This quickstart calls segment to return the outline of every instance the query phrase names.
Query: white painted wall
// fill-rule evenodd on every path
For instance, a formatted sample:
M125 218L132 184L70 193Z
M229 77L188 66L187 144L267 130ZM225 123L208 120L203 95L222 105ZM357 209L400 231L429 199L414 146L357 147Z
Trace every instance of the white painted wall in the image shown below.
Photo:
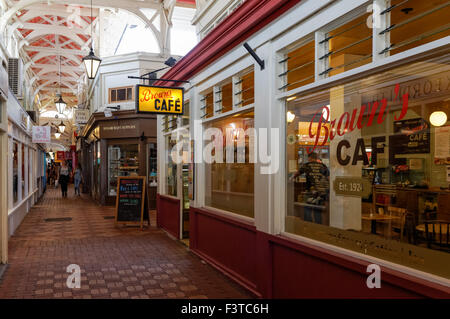
M103 112L109 106L113 107L119 105L121 110L128 110L135 109L135 101L125 102L109 103L108 95L111 88L134 86L143 82L137 79L129 79L128 76L139 76L148 72L166 67L164 63L167 59L162 57L158 54L144 53L142 52L132 53L133 54L118 55L104 59L99 69L98 82L93 94L93 112ZM159 76L165 73L165 70L158 73ZM177 56L173 56L177 61L181 58Z

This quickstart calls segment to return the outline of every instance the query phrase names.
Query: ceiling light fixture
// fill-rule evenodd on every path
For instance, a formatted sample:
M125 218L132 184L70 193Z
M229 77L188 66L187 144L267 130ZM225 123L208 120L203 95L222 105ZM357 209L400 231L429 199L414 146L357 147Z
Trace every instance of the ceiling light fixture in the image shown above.
M87 75L89 79L95 79L96 76L101 62L102 60L96 56L95 55L93 49L93 20L91 22L91 36L90 51L89 55L84 57L82 60L84 63ZM91 1L91 19L93 19L92 9L92 0Z
M61 122L58 126L60 132L63 133L64 133L66 127L64 123L63 122L62 120Z
M58 112L58 113L63 114L67 105L62 98L61 87L61 57L60 55L59 72L59 98L56 102L55 100L55 105Z

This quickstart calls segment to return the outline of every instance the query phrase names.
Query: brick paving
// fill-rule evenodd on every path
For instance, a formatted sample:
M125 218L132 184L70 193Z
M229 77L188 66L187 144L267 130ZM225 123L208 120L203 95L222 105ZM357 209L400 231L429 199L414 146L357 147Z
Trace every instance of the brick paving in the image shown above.
M155 212L151 214L151 227L142 231L132 227L114 227L114 220L107 217L114 215L114 207L100 207L86 195L75 197L71 188L67 199L62 199L59 190L48 189L43 199L33 207L9 242L9 264L0 283L0 298L80 298L84 299L99 298L131 298L253 298L253 296L193 254L181 243L170 238L161 230L155 228ZM78 264L81 269L81 288L69 289L66 284L69 274L66 270L69 264ZM68 218L72 220L45 222L49 218Z

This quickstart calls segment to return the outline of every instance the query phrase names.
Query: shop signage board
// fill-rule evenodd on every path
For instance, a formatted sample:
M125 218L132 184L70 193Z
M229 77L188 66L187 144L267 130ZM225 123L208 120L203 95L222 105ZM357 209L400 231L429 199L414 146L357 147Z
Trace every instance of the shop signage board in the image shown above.
M146 176L128 176L124 177L118 177L116 202L115 225L139 225L142 230L144 220L147 220L149 225L149 220L148 211L145 204L147 200L146 193Z
M371 191L372 187L371 183L366 179L358 177L336 177L334 183L334 188L336 195L346 196L365 197L369 196Z
M65 152L63 151L57 151L56 154L55 162L63 162L61 161L65 160Z
M184 115L184 89L177 87L163 87L159 86L137 85L136 88L136 108L137 112L143 113L166 114Z
M421 118L415 118L417 119L412 119L394 122L394 131L395 135L391 136L392 146L394 154L405 154L428 153L430 152L430 146L429 125L426 121Z
M75 110L74 115L75 123L78 124L86 124L88 121L90 114L88 113L90 113L88 109L78 109L80 110Z
M33 126L32 131L32 143L51 143L51 133L50 126Z

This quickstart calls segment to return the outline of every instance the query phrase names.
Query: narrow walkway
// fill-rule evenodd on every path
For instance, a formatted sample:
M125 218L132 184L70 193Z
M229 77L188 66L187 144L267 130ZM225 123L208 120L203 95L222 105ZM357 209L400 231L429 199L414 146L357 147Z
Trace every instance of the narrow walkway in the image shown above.
M86 195L75 197L71 188L67 199L61 198L60 190L48 189L44 197L30 212L9 242L9 265L0 283L0 298L253 298L250 294L194 255L182 244L169 238L164 232L156 228L153 219L151 228L141 231L136 228L114 228L114 207L100 207ZM69 275L66 269L69 264L78 264L81 269L81 289L69 289L65 283ZM65 218L68 220L48 221L49 218Z

